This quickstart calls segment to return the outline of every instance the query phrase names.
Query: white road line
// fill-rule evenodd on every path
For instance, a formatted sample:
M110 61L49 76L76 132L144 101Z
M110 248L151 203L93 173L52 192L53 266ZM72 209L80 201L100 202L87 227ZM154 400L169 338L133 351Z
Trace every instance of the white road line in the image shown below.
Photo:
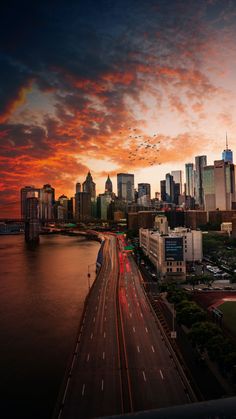
M85 384L83 384L82 391L82 396L84 396L85 388Z
M108 318L104 317L104 321L106 321L106 319Z
M90 338L91 340L93 337L93 333L91 333Z
M101 387L101 391L105 390L104 389L104 380L102 378Z
M153 346L154 345L151 345L152 351L155 352L155 350Z
M162 371L160 369L160 374L163 381L164 377Z
M100 296L98 295L97 299L99 300Z
M146 383L146 376L144 371L142 371L144 380Z
M104 338L106 338L106 332L104 332Z
M93 321L95 323L96 318L94 316Z
M130 317L132 318L132 313L130 313Z
M136 330L134 326L133 329L134 334Z
M82 332L83 328L83 326L82 324L80 331Z
M103 361L105 358L105 352L103 352Z
M138 301L137 304L138 307L140 305Z
M140 348L137 344L137 350L140 354Z
M142 318L143 316L142 311L140 314Z
M107 305L106 304L104 308L107 309Z
M96 312L97 310L97 305L95 308Z
M81 334L80 332L78 339L78 341L80 341L81 335Z
M146 333L148 333L148 330L146 326L145 329Z
M87 358L87 362L88 362L90 358L90 354L88 352Z

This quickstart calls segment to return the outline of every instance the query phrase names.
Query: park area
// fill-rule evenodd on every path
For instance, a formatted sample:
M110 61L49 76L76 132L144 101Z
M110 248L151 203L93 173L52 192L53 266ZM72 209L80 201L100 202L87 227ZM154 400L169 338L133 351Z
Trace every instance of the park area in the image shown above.
M236 300L234 301L226 301L222 304L221 304L217 307L223 314L223 321L225 326L231 333L235 338L236 336Z

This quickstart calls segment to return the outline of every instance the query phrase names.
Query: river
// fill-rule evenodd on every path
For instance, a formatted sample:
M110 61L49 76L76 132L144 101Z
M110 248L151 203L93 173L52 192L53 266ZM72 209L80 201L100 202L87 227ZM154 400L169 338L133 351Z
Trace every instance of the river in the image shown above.
M88 281L87 274L89 265L95 262L100 245L98 242L88 241L83 238L62 236L42 236L38 247L33 250L26 247L23 235L16 236L0 236L0 359L0 369L1 373L0 382L1 417L5 419L10 418L21 418L46 419L51 417L58 393L77 332L85 298L88 291ZM89 271L94 272L95 266L91 266ZM91 280L95 279L92 273Z

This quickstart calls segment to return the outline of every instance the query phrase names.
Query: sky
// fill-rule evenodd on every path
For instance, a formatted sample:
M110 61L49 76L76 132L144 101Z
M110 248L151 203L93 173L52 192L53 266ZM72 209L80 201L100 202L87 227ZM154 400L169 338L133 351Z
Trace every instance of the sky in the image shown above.
M64 193L69 197L74 195L76 182L83 182L89 169L97 186L97 193L104 192L105 181L109 172L116 192L116 174L120 172L134 173L136 187L138 182L151 183L153 197L156 191L160 191L160 181L172 170L184 170L185 163L193 162L196 155L207 155L209 165L220 158L225 145L225 136L227 131L229 146L236 154L236 2L232 0L118 0L30 1L8 1L1 4L0 32L0 217L19 217L19 189L27 184L40 187L49 182L56 190L56 197Z

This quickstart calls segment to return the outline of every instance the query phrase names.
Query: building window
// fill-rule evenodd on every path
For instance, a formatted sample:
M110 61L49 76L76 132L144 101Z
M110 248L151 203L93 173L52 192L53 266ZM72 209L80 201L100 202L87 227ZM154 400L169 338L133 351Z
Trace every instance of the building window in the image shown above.
M169 271L172 272L172 268L171 267Z
M180 268L179 271L182 272L182 268Z

